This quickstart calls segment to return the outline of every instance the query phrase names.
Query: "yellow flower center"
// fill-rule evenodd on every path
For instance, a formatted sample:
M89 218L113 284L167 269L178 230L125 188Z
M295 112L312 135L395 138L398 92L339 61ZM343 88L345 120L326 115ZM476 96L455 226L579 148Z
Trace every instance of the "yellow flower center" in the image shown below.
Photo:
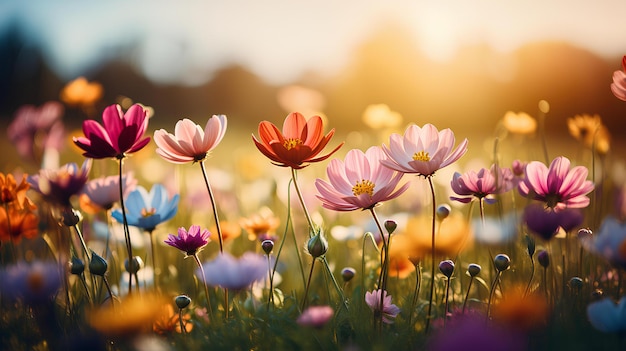
M414 153L413 157L413 160L426 162L430 161L430 157L427 151L421 151L419 152Z
M352 187L352 189L354 196L358 196L362 194L366 193L371 197L373 196L374 188L375 188L375 184L369 180L362 179L362 180L357 182L355 186Z
M303 142L301 139L297 138L289 138L291 139L286 139L283 144L284 147L288 150L290 150L302 144Z
M156 213L156 209L152 208L153 209L148 209L144 208L141 210L141 214L143 218L149 217L155 214Z

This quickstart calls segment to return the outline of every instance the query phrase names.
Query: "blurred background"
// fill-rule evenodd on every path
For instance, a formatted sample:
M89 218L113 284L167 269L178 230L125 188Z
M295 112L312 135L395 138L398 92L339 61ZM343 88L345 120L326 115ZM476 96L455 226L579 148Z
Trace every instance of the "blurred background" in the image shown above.
M626 52L626 2L620 0L590 1L583 0L527 1L467 0L429 1L416 0L360 1L322 1L308 2L278 0L256 1L118 1L96 2L68 1L6 1L0 2L0 122L4 131L20 106L58 100L64 85L81 76L102 86L103 94L90 114L83 109L66 107L63 123L77 129L86 117L99 119L103 107L119 101L135 101L154 108L155 114L150 127L172 130L176 120L187 117L202 125L211 114L227 114L230 128L248 135L255 133L259 121L266 120L279 124L290 111L323 114L342 137L379 127L364 117L368 108L382 106L388 125L401 132L408 123L433 123L439 128L453 128L458 139L470 137L470 148L493 136L506 111L525 112L537 118L541 99L549 102L549 112L544 116L550 144L559 140L575 143L568 134L566 119L578 114L598 114L611 133L616 152L626 133L622 120L626 117L626 103L615 98L609 89L613 71L621 69L621 58Z

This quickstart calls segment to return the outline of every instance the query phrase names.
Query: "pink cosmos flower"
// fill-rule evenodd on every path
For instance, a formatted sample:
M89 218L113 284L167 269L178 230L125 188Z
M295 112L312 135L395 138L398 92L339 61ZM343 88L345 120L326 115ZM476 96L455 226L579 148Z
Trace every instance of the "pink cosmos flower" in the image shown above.
M468 139L464 139L462 143L453 150L455 142L454 133L449 129L438 131L436 127L431 124L426 124L421 128L416 125L412 125L407 128L403 137L395 133L390 136L389 147L383 144L383 149L388 158L381 160L383 165L399 172L417 174L426 177L432 176L438 170L451 164L464 155L467 150Z
M84 151L83 156L96 159L111 158L123 159L129 153L133 153L139 151L149 143L151 137L143 137L148 125L148 120L147 110L142 106L138 104L132 105L124 115L120 106L116 104L106 107L103 113L103 125L94 120L87 120L83 122L83 127L84 137L74 137L73 140L76 145Z
M210 233L207 229L201 230L200 226L196 225L191 225L188 231L182 227L178 229L178 235L169 234L167 239L163 242L180 250L186 254L186 256L192 256L209 243Z
M323 207L337 211L350 211L358 209L371 209L379 203L395 198L407 190L409 182L395 190L403 175L404 174L383 166L380 161L386 157L381 148L373 146L364 153L357 149L350 150L345 157L345 163L337 159L331 160L327 168L328 182L321 179L316 180L315 185L319 193L318 198L323 202Z
M88 181L82 191L80 198L80 205L83 210L89 213L96 213L102 210L110 210L114 204L120 201L119 182L119 176L116 175L112 176L101 177ZM134 190L138 182L136 178L134 178L133 173L126 173L122 178L124 197Z
M81 192L87 181L89 172L92 164L91 159L85 160L80 168L74 163L65 164L61 168L53 170L41 169L37 175L28 176L28 182L33 190L41 194L48 201L64 207L71 207L71 198L75 195Z
M526 167L526 176L518 185L519 192L524 196L533 199L545 202L548 207L558 211L565 208L583 208L589 205L590 200L586 195L594 190L594 184L590 181L586 179L588 172L587 168L583 166L577 166L570 169L570 159L561 156L554 159L551 163L549 168L543 163L536 161L530 162Z
M615 71L613 75L613 82L611 85L611 90L616 97L621 100L626 101L626 54L622 59L622 70Z
M219 254L214 260L207 262L202 265L205 273L206 283L212 286L219 286L225 289L236 290L240 290L246 288L255 282L265 277L268 273L267 262L265 257L251 252L246 252L240 258L236 258L227 253ZM201 271L199 267L196 272L196 275L201 276Z
M50 101L38 107L31 105L25 105L21 107L16 111L14 119L8 127L7 132L9 138L16 147L19 155L24 158L33 160L43 156L43 152L48 149L60 150L64 144L65 138L65 130L61 118L64 112L63 105L58 102Z
M366 292L365 297L366 303L374 313L375 317L380 316L381 310L381 291L383 295L382 318L383 322L389 324L395 323L393 319L400 313L400 308L395 305L391 303L392 299L391 295L387 295L387 292L384 290L378 289L371 292Z
M324 326L332 317L334 315L334 311L332 307L328 306L311 306L304 310L300 316L298 317L296 322L300 325L309 327L320 328Z
M179 120L176 124L174 134L169 133L163 129L155 131L154 136L154 140L158 147L156 152L167 161L178 164L193 162L203 161L209 154L221 141L225 134L227 126L227 119L225 115L213 115L206 123L204 130L198 125L188 119Z
M451 182L451 187L454 192L461 197L450 196L450 199L464 203L469 203L474 198L483 199L488 203L494 203L495 199L491 195L504 193L510 190L514 187L513 176L511 169L507 168L500 168L494 165L489 169L483 168L477 172L473 171L466 172L462 175L456 171Z

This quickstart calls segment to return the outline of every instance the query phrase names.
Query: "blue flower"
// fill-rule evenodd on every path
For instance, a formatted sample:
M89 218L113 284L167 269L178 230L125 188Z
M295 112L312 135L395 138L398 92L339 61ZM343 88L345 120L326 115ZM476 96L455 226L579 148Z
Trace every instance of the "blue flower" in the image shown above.
M12 299L20 299L29 304L34 304L50 302L61 286L61 268L54 262L35 261L29 264L22 262L12 265L0 269L0 281L3 281L0 285L0 293L5 297Z
M142 186L138 186L134 191L130 192L125 200L126 216L128 225L144 229L149 232L153 231L157 225L170 219L176 214L179 201L179 195L177 194L170 199L166 189L162 184L155 184L152 188L149 193ZM121 209L115 209L112 213L112 217L116 219L119 223L123 223L123 217Z
M620 332L626 331L626 297L622 297L617 305L609 297L589 304L587 308L587 315L590 322L597 330L607 333Z

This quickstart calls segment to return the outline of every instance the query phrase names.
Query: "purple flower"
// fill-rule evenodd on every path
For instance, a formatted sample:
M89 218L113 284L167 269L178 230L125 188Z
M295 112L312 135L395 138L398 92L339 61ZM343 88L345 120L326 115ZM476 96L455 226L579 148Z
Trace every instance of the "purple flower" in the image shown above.
M54 101L50 101L39 107L28 105L23 106L16 111L14 120L9 126L7 132L10 140L16 147L20 157L32 160L42 156L44 150L48 148L58 150L63 146L65 131L61 120L64 110L63 105Z
M394 304L392 304L392 296L387 294L385 290L378 289L371 292L366 292L365 297L366 303L374 313L375 317L379 319L381 311L381 291L383 295L382 306L382 319L384 323L390 324L394 323L394 320L399 313L401 309Z
M570 169L570 160L562 156L554 159L549 168L543 163L536 161L530 162L526 167L526 176L518 186L519 192L524 196L533 199L545 202L547 206L557 211L566 208L583 208L589 205L590 200L586 195L595 189L593 183L586 179L588 172L587 168L581 166L577 166Z
M84 151L83 156L96 159L111 158L115 158L120 159L125 157L127 153L133 153L139 151L149 143L151 137L143 137L149 122L147 111L143 106L136 104L129 108L125 115L122 111L121 106L117 105L111 105L106 108L103 113L103 125L94 120L87 120L83 122L83 127L84 137L73 138L74 143Z
M296 322L300 325L309 327L320 328L324 326L332 317L334 314L334 310L329 306L311 306L304 310L300 316L298 317Z
M83 189L80 200L81 208L87 212L92 213L96 213L102 209L107 210L111 209L114 204L120 201L119 180L119 176L109 176L105 177L102 177L88 181ZM134 190L137 184L137 180L131 172L122 177L124 193L124 197L128 196L129 193Z
M261 279L268 273L267 262L263 256L250 252L246 252L240 258L236 258L227 253L219 254L214 260L204 263L203 266L205 272L206 284L213 286L219 286L225 289L238 290L246 288L255 282ZM196 271L196 275L201 277L201 271L198 267Z
M499 168L494 165L489 169L482 168L478 172L470 171L462 175L456 171L451 182L452 190L461 197L457 197L451 196L450 199L464 203L469 203L474 198L483 199L490 204L496 201L491 195L504 193L512 189L514 185L513 180L513 174L510 168Z
M583 219L582 213L574 209L566 209L559 211L550 208L546 208L539 204L531 204L525 208L523 216L524 223L527 225L528 229L541 237L545 240L549 240L557 234L560 228L568 232L581 224Z
M52 299L61 286L62 281L59 267L56 262L51 262L36 261L26 264L21 262L14 265L8 266L0 270L0 292L3 297L14 299L22 298L26 303L32 304L48 302Z
M28 182L33 190L43 195L45 199L51 202L64 207L71 207L71 197L81 192L87 181L89 172L92 164L91 159L85 160L80 168L74 163L69 163L56 170L49 170L43 169L39 171L39 174L28 177Z
M196 225L191 225L188 231L182 227L178 229L178 235L169 234L167 239L163 242L180 250L186 254L186 256L191 256L196 254L201 249L209 243L210 233L207 229L201 230L200 226Z

